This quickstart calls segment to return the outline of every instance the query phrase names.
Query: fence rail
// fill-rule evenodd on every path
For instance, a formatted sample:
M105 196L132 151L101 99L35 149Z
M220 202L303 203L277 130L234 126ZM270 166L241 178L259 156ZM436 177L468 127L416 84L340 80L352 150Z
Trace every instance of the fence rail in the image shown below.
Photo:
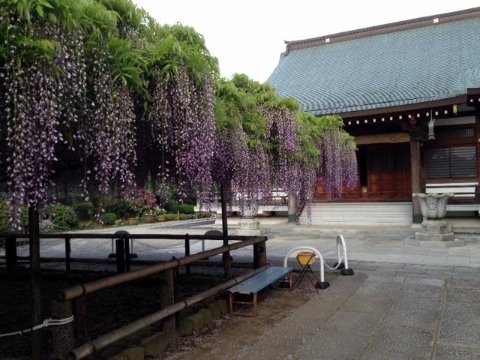
M248 246L253 246L253 269L259 269L267 265L266 250L267 236L229 236L228 240L237 241L232 243L190 255L190 240L213 240L224 241L223 236L217 235L204 235L144 234L130 234L126 232L112 234L93 234L79 233L57 234L41 234L40 242L49 239L65 239L65 258L41 258L45 261L66 261L66 271L70 271L70 263L76 260L70 257L71 247L70 242L76 239L111 239L115 241L116 247L116 254L117 274L80 285L61 290L51 305L53 319L70 319L73 315L74 321L56 328L52 330L53 358L63 359L67 357L77 359L85 358L91 354L105 348L114 342L130 335L156 322L162 321L163 327L170 336L176 336L174 317L178 312L209 297L220 294L224 289L253 274L245 274L235 280L230 278L230 252ZM93 293L141 279L159 273L165 280L161 282L161 299L162 307L152 314L92 340L88 337L87 310L87 297ZM185 266L188 271L190 264L223 253L223 260L227 282L204 291L180 302L175 297L175 287L174 274L180 267ZM130 272L130 250L129 243L132 239L185 240L185 256L180 258L148 266ZM26 237L18 234L10 234L5 238L6 244L6 261L7 269L13 271L17 268L18 259L26 260L30 258L17 256L17 241Z

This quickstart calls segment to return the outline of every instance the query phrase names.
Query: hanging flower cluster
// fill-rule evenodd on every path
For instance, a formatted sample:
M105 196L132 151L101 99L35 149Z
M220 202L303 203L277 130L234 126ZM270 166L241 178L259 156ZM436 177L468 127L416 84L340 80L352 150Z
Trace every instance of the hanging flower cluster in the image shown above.
M357 164L355 152L355 148L349 143L345 141L339 128L333 128L325 133L320 148L321 157L318 175L323 178L326 195L332 197L340 197L345 187L350 189L356 186L358 181L357 170Z
M136 119L133 109L133 101L129 89L124 86L116 84L108 70L108 55L100 50L93 64L93 93L89 109L89 120L85 129L84 144L86 156L91 158L94 164L93 168L99 191L104 194L109 194L112 180L119 176L122 189L134 186L134 176L132 168L136 161L136 129L135 125Z
M355 187L357 180L357 171L355 147L342 128L342 121L338 117L320 118L305 115L303 120L299 118L297 107L290 102L278 99L270 88L251 81L240 75L232 80L236 90L229 84L225 84L218 91L220 101L219 108L221 126L217 131L214 168L215 177L229 192L229 198L239 200L240 208L249 207L254 203L270 196L272 191L280 190L296 197L297 217L306 208L308 215L314 196L316 183L319 176L327 183L326 190L329 196L341 196L342 189ZM245 103L255 105L245 107ZM238 99L243 100L238 104Z
M214 150L215 119L214 114L214 87L211 79L205 77L202 83L196 85L185 67L181 67L177 75L170 81L158 79L153 96L151 118L155 131L155 139L164 157L160 169L163 180L167 182L172 180L170 171L174 168L180 198L185 198L187 186L196 185L199 193L208 193L212 188L213 183L210 168ZM171 159L174 163L170 164L167 159Z
M10 84L7 95L7 100L11 106L7 108L7 114L8 146L12 149L11 157L7 159L9 163L8 170L10 181L9 202L12 214L12 223L17 229L21 223L21 212L20 205L25 204L37 208L41 203L50 202L49 194L50 180L53 162L57 160L55 153L55 146L63 139L58 129L60 113L60 108L56 91L56 81L52 74L42 69L41 65L33 65L27 69L14 67L9 70Z

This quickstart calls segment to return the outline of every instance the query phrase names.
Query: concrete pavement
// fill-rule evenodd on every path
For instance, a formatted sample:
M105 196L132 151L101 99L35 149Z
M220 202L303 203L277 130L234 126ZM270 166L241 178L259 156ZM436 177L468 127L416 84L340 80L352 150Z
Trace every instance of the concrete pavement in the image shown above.
M254 343L242 350L237 359L334 359L339 360L362 359L368 360L379 359L432 359L443 360L480 359L480 269L471 267L454 269L439 266L390 264L355 262L351 263L356 272L354 276L340 278L333 282L331 287L323 291L278 323Z

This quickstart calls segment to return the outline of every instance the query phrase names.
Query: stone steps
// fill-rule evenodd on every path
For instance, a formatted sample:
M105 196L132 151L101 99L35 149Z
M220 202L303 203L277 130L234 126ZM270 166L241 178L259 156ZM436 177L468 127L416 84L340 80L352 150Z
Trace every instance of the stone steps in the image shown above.
M411 202L394 202L390 203L316 203L312 205L311 212L311 223L309 220L305 209L300 218L300 223L304 224L332 226L408 226L412 225L412 206Z

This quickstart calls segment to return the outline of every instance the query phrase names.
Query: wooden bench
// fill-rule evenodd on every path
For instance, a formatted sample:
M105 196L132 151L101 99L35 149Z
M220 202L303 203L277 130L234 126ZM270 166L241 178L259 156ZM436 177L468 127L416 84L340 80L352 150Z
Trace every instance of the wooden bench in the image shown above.
M290 289L292 284L291 277L292 268L288 267L283 267L271 266L263 271L228 289L229 295L230 313L235 315L252 316L257 316L258 293L273 284L283 279L287 284ZM249 313L234 311L234 304L241 304L253 307L253 312Z

